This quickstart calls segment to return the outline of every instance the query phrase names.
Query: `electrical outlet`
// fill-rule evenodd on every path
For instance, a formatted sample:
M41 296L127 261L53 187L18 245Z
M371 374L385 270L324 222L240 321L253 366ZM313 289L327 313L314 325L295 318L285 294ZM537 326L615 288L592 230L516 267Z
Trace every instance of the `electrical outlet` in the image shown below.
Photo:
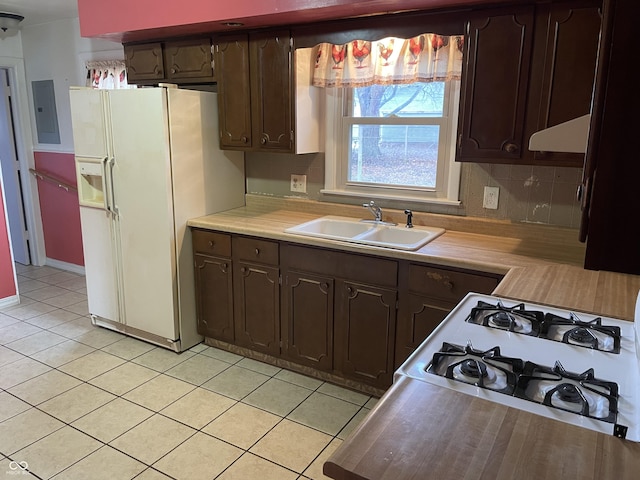
M499 187L494 187L484 186L483 208L488 209L498 209Z
M291 183L290 190L293 192L302 193L306 193L306 184L307 176L305 175L291 174Z

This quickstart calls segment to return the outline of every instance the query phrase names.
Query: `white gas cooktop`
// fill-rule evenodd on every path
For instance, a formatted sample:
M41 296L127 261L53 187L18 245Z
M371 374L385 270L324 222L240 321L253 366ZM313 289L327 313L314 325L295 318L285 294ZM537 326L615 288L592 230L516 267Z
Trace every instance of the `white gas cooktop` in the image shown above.
M638 442L640 438L640 373L636 329L636 323L584 313L474 293L469 293L395 373L395 377L406 376L549 418Z

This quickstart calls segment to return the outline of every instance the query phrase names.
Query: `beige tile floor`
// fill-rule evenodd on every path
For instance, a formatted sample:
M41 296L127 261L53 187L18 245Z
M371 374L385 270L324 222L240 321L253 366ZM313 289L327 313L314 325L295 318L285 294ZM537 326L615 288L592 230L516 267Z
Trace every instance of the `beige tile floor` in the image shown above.
M179 354L90 324L84 276L52 268L17 265L21 304L0 310L0 478L18 478L102 480L211 479L271 480L322 479L322 463L336 449L376 402L375 398L201 344Z

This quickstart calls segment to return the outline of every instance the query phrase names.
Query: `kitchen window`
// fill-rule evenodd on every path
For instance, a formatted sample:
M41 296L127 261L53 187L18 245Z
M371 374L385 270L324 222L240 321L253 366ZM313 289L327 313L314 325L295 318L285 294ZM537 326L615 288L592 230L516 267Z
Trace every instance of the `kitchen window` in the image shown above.
M412 83L376 83L350 87L326 88L327 106L327 146L325 160L325 187L321 192L328 195L357 196L416 202L459 204L458 197L461 166L454 161L456 133L460 88L459 78L440 81L416 81ZM338 78L335 82L342 82L344 78Z

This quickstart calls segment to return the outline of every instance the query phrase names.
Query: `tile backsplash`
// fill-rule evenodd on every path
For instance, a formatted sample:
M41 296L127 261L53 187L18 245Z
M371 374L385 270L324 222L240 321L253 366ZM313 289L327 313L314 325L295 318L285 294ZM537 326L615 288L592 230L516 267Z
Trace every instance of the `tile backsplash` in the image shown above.
M460 191L461 205L456 207L431 204L417 204L397 206L392 203L380 201L380 206L394 208L410 208L416 211L478 217L561 226L578 229L580 224L580 205L576 198L576 190L581 181L582 168L463 163L462 167ZM320 192L324 183L324 155L320 153L302 155L247 153L245 157L246 161L247 193L270 196L283 197L295 196L312 200L337 202L334 197L326 197ZM484 186L495 186L500 188L498 210L483 209ZM307 194L295 194L290 191L290 174L307 174ZM357 204L363 200L356 198L344 198L344 203Z

